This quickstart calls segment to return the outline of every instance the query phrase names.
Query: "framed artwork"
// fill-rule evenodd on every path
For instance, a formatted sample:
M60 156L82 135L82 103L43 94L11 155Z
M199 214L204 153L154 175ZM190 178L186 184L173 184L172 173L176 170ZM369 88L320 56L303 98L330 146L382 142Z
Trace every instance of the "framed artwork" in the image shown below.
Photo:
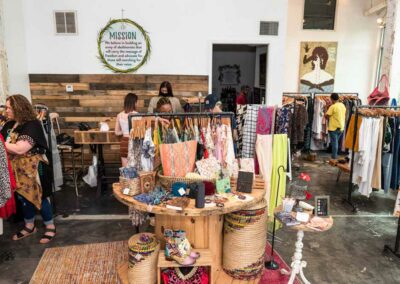
M300 55L299 85L300 92L310 92L317 93L326 92L328 93L333 92L335 79L335 75L337 52L337 42L301 42Z
M219 66L218 68L219 72L219 76L218 79L221 85L239 85L240 83L240 78L241 74L239 65L235 64L236 65L227 65Z

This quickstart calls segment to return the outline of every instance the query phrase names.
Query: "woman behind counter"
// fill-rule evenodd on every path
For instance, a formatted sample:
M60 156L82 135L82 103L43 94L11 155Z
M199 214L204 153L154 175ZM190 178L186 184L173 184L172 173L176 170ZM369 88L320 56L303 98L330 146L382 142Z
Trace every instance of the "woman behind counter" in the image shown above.
M138 98L136 94L132 93L128 93L125 97L124 102L124 111L120 112L117 116L115 127L115 134L118 136L123 136L120 143L120 155L121 159L122 167L126 167L127 163L128 150L129 136L129 129L128 118L129 114L137 113L136 109L136 105Z
M158 97L153 97L150 101L148 109L148 113L152 113L157 110L157 105L158 101L162 98L168 98L171 103L173 112L176 113L182 113L183 109L180 103L179 99L173 96L172 86L170 82L166 81L162 82L159 89L159 93Z
M45 231L40 241L43 244L50 242L54 237L56 233L53 219L52 208L49 201L49 197L52 193L51 172L49 169L47 157L47 143L41 122L37 118L32 106L28 100L22 95L13 95L6 99L6 114L9 120L4 126L1 132L6 141L5 143L6 149L9 155L17 185L17 198L21 201L25 224L25 227L13 236L12 240L19 240L31 235L37 231L35 224L35 217L36 209L40 211L45 227Z

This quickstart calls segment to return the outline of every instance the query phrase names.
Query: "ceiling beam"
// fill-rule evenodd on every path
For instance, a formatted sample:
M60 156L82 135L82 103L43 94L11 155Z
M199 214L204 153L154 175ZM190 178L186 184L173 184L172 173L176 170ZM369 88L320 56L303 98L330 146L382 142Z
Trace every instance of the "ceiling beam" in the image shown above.
M381 10L386 8L387 6L387 2L385 1L383 1L379 3L364 11L364 16L369 16L376 13L380 12Z

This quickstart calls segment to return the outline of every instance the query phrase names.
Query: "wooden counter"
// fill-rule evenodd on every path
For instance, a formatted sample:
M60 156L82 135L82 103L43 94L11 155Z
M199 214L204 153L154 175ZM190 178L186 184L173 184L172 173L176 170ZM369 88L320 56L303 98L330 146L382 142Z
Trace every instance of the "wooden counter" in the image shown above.
M162 206L150 206L137 201L131 197L122 194L120 186L118 183L113 184L113 188L114 194L119 201L138 210L155 214L155 233L157 237L161 242L161 249L165 249L165 241L162 233L164 229L185 230L187 237L194 249L204 249L209 250L212 257L212 275L215 283L222 283L220 279L224 279L224 283L231 283L235 280L224 273L222 269L222 252L223 230L223 215L232 212L245 209L253 206L263 200L265 195L264 182L261 177L256 177L251 194L244 194L252 197L245 201L234 200L225 202L223 207L208 207L201 209L194 207L194 200L191 200L189 206L182 210L173 210ZM231 179L231 187L234 192L236 189L236 181ZM257 279L248 281L242 281L239 283L258 283ZM121 280L125 278L125 275L120 275ZM124 268L119 271L126 271Z

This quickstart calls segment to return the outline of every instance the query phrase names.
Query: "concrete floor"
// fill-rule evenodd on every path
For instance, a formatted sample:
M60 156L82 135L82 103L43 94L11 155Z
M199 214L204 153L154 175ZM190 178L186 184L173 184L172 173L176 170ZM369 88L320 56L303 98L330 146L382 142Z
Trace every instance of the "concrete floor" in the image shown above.
M296 177L301 171L310 174L312 180L309 185L309 189L313 195L330 195L331 201L331 213L334 217L334 226L330 231L323 233L305 233L304 242L303 257L308 263L304 273L311 283L400 283L400 261L389 254L383 254L383 245L388 244L393 246L397 227L397 219L390 216L394 207L395 197L393 193L385 194L378 192L374 193L369 199L354 193L354 199L360 209L359 213L353 213L350 207L342 203L342 199L347 193L348 175L343 174L340 181L336 183L337 170L323 162L324 157L313 163L300 162L300 170L293 172ZM13 233L20 227L22 223L5 222L4 235L0 237L0 284L7 283L28 283L36 267L45 248L78 244L112 241L128 239L135 231L127 217L127 208L114 199L110 189L100 200L96 201L94 190L80 184L81 197L76 198L73 188L68 184L65 189L56 193L57 217L57 237L48 245L42 245L38 243L43 229L35 236L16 242L10 240ZM296 238L296 233L287 229L282 229L277 232L275 249L284 259L289 264L294 251L294 245Z

